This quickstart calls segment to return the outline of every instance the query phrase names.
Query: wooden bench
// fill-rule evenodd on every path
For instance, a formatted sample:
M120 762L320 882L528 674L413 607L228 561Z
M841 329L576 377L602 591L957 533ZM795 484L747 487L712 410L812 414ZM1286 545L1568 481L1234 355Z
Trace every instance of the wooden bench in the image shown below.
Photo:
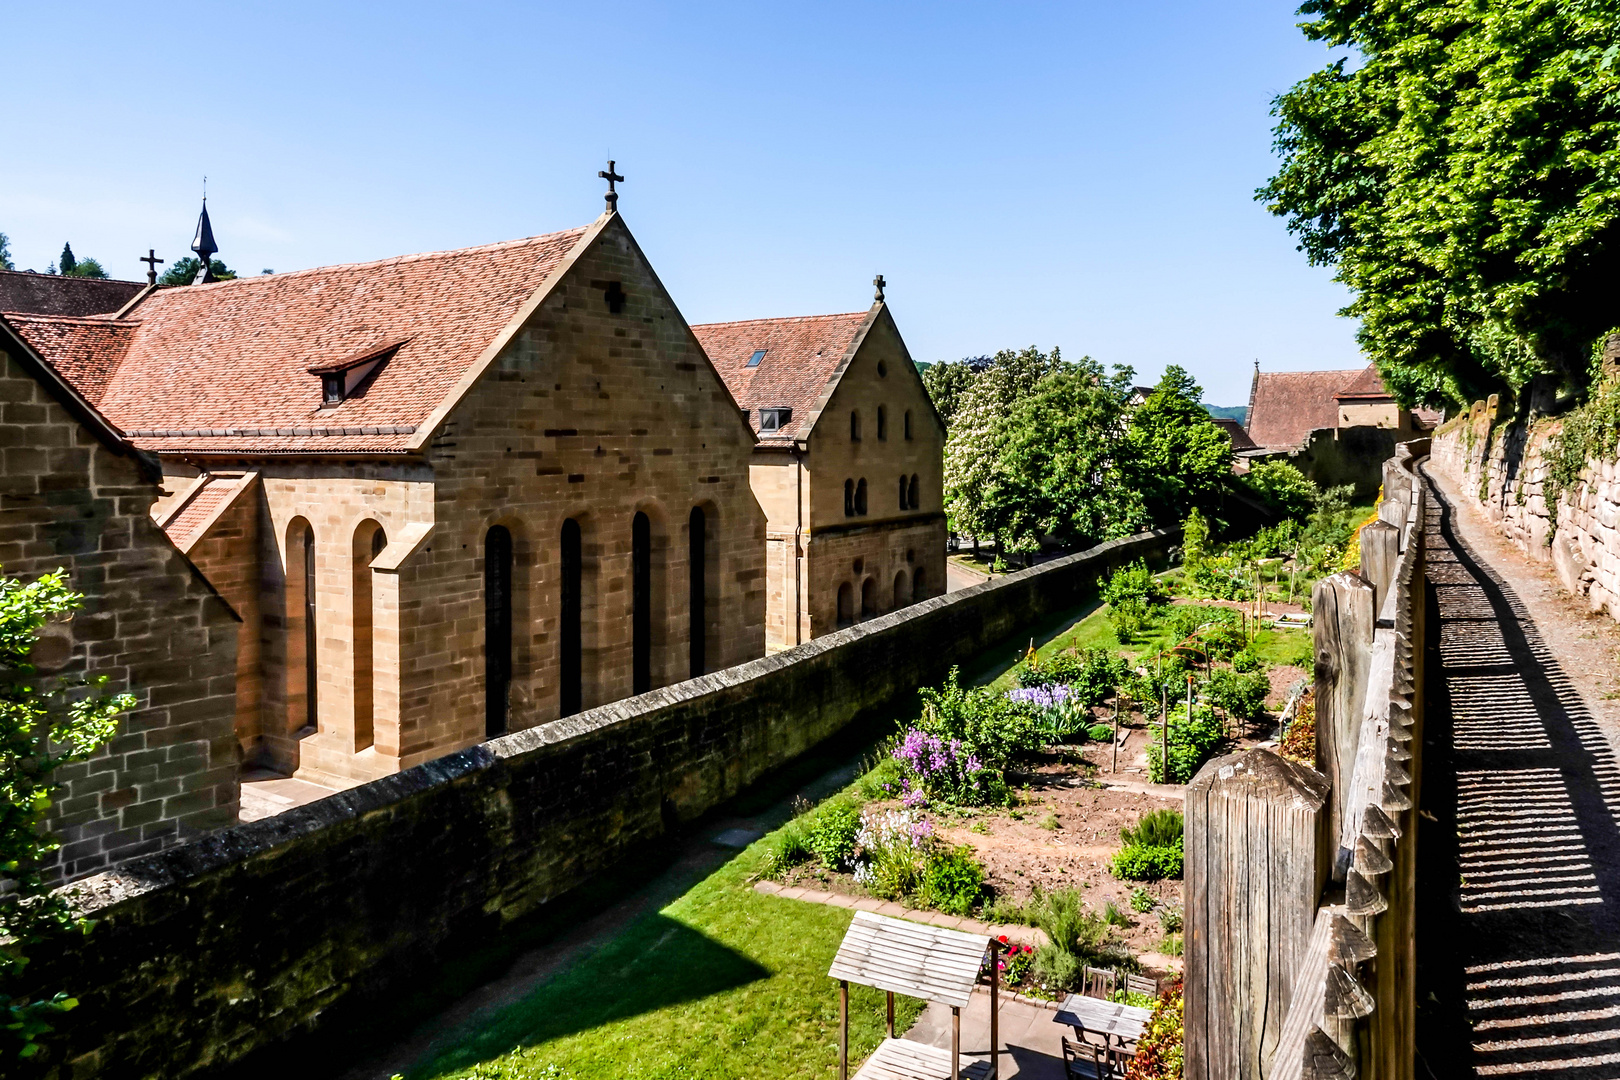
M950 1080L953 1075L950 1051L903 1039L886 1038L855 1075L854 1080ZM959 1056L956 1075L974 1080L990 1080L990 1062L972 1060Z

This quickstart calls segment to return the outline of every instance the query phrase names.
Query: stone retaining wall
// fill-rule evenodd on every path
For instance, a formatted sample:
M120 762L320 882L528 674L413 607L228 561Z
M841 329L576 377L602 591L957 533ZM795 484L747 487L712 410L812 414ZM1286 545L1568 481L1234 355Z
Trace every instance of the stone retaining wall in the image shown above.
M1456 483L1464 497L1476 498L1504 536L1532 558L1551 563L1565 589L1584 598L1593 612L1605 611L1620 621L1620 475L1617 461L1588 460L1580 482L1564 492L1554 515L1542 494L1546 472L1543 456L1548 440L1562 429L1560 418L1541 418L1528 424L1513 421L1494 396L1441 427L1434 435L1430 467Z
M187 1077L216 1071L268 1046L314 1033L334 1011L383 1010L464 950L496 942L504 927L721 802L860 716L882 720L915 706L915 690L1042 619L1083 602L1110 567L1137 558L1160 559L1176 538L1162 531L1119 541L914 606L781 653L486 743L262 821L242 825L78 883L98 926L90 936L36 949L27 976L42 991L68 990L82 1001L52 1038L52 1065L62 1077Z

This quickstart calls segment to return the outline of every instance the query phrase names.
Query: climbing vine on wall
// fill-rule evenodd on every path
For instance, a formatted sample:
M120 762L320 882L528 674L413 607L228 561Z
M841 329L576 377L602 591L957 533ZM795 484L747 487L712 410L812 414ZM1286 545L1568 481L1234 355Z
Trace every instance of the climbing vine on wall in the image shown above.
M1543 491L1552 527L1556 531L1557 505L1562 495L1580 484L1582 470L1590 459L1606 460L1614 458L1620 445L1620 378L1611 377L1598 384L1587 403L1563 416L1561 429L1548 439L1543 451L1543 459L1546 470Z

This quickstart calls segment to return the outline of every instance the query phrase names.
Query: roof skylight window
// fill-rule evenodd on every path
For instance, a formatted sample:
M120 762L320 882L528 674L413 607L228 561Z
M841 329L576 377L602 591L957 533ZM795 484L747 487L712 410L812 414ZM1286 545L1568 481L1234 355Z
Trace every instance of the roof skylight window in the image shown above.
M762 349L753 352L746 366L750 368L759 366L766 354L766 350Z

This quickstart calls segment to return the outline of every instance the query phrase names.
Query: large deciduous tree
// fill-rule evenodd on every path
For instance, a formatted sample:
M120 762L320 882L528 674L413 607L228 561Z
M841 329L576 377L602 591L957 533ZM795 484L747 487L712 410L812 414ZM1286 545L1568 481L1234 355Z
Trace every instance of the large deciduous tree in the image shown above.
M1140 492L1153 519L1162 526L1179 522L1193 506L1208 506L1231 474L1231 439L1224 430L1215 424L1199 401L1203 392L1191 375L1178 365L1170 365L1148 398L1132 413L1127 435L1129 476L1134 487Z
M1393 393L1407 404L1463 403L1489 391L1521 388L1539 375L1579 389L1587 382L1592 345L1615 323L1611 283L1620 273L1620 4L1605 0L1307 0L1305 34L1350 54L1286 91L1273 103L1281 170L1257 194L1297 237L1312 263L1331 266L1356 296L1344 313L1360 318L1359 339Z

